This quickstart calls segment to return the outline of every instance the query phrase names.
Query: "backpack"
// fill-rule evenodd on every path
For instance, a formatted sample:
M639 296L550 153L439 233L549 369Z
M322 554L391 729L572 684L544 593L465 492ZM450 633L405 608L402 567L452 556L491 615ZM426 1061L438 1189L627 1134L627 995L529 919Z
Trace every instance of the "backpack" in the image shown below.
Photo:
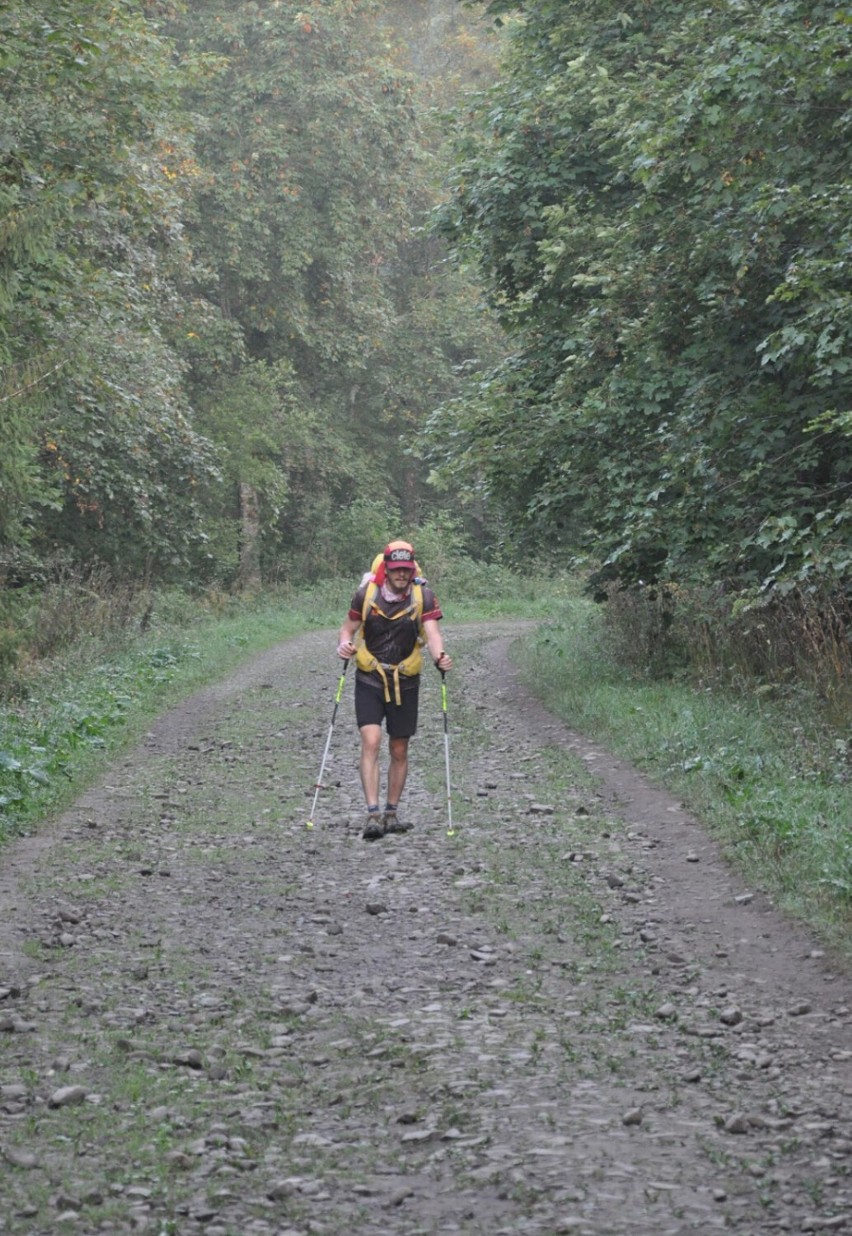
M390 671L394 686L394 699L397 705L401 704L400 675L413 677L421 673L423 664L422 646L425 642L422 632L423 596L423 585L425 581L421 575L419 564L415 561L415 573L411 587L411 603L392 618L391 622L403 618L414 618L418 627L417 643L410 655L397 665L382 665L368 650L362 639L357 648L356 661L358 668L366 672L377 672L383 681L385 702L390 702L391 698L388 676ZM368 616L374 610L386 617L379 602L381 585L385 580L384 551L374 558L371 568L361 582L367 584L362 609L361 636ZM389 548L399 545L410 548L406 542L391 542Z

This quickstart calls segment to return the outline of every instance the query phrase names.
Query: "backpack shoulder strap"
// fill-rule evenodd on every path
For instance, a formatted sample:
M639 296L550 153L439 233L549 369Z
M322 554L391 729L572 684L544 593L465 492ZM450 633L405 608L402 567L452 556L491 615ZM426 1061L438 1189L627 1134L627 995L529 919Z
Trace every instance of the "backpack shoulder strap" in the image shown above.
M379 585L373 580L368 583L365 592L362 607L362 616L361 621L362 625L362 629L372 605L379 591Z
M411 589L411 608L402 612L398 617L411 613L420 632L422 626L422 617L424 608L423 591L422 585L414 582ZM379 594L380 590L379 586L375 581L371 581L366 588L362 608L362 617L361 621L362 629L367 617Z

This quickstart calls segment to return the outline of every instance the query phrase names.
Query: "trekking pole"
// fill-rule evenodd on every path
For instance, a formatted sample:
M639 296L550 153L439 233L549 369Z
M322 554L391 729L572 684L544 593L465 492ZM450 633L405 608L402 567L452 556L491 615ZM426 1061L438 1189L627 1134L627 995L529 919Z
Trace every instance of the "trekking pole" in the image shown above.
M443 718L444 744L446 780L447 808L448 823L447 828L447 836L453 836L455 832L452 817L451 783L450 774L449 747L447 699L445 670L440 670L441 676L441 694Z
M335 697L333 712L316 784L314 797L310 816L306 826L309 830L314 827L314 816L320 791L322 787L322 779L330 747L333 730L344 685L345 678L349 663L349 657L344 662Z

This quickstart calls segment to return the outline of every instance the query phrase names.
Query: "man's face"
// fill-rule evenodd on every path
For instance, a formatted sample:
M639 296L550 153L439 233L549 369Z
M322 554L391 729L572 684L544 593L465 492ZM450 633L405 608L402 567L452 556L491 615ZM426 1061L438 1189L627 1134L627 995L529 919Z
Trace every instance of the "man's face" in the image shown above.
M395 567L391 566L386 569L387 576L393 590L399 593L405 592L412 577L412 571L405 567Z

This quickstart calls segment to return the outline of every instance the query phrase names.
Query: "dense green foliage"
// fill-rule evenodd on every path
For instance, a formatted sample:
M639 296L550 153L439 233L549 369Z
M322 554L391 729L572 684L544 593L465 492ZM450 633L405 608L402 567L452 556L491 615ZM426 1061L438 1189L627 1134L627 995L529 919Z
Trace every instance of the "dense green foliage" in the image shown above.
M838 3L607 4L493 0L508 52L503 79L470 103L469 86L494 80L484 25L454 0L145 0L9 0L0 13L0 667L13 663L26 623L26 592L109 567L113 579L229 589L360 564L388 531L488 557L543 551L552 567L585 556L601 583L662 582L663 623L698 605L714 635L749 602L789 596L789 612L806 617L832 693L848 664L852 412L848 143L852 22ZM493 312L483 312L478 280L486 285ZM447 262L447 241L464 260Z
M193 385L203 424L217 441L225 439L230 480L248 480L259 494L269 551L280 554L292 540L314 542L333 526L333 513L371 482L370 447L385 461L388 441L396 441L400 427L382 399L381 358L394 322L394 286L386 268L394 263L411 224L411 184L419 155L413 83L394 70L376 33L374 8L362 5L355 25L350 6L325 4L302 7L214 3L194 3L176 31L178 41L217 66L188 93L191 109L204 117L196 142L200 174L189 231L210 272L203 284L203 306L212 318L192 331Z
M0 14L0 236L0 359L3 369L0 417L11 442L0 463L0 551L20 561L20 545L29 541L40 564L62 549L79 558L96 554L142 574L154 559L184 558L199 530L193 490L199 479L213 474L209 451L192 426L178 359L163 328L172 311L173 279L189 258L180 234L181 196L163 168L163 145L182 141L174 107L177 85L170 54L131 4L62 0L48 4L7 4Z
M495 307L514 340L513 356L465 398L449 403L434 420L432 456L445 476L485 490L521 527L528 543L585 552L604 565L598 578L714 583L742 594L843 588L852 564L852 300L849 259L852 192L848 171L852 30L847 8L836 3L621 4L524 0L519 4L492 3L491 12L508 14L512 48L505 79L483 98L476 127L467 127L443 230L483 270Z
M334 551L352 504L371 488L386 487L390 506L410 521L430 497L424 471L403 455L424 413L459 388L455 368L496 339L466 281L443 266L437 242L422 239L422 221L434 205L438 140L430 119L433 100L391 40L385 16L402 7L396 0L316 0L312 3L131 0L12 0L0 10L0 367L0 578L18 586L101 561L123 578L229 584L303 570L307 559Z

